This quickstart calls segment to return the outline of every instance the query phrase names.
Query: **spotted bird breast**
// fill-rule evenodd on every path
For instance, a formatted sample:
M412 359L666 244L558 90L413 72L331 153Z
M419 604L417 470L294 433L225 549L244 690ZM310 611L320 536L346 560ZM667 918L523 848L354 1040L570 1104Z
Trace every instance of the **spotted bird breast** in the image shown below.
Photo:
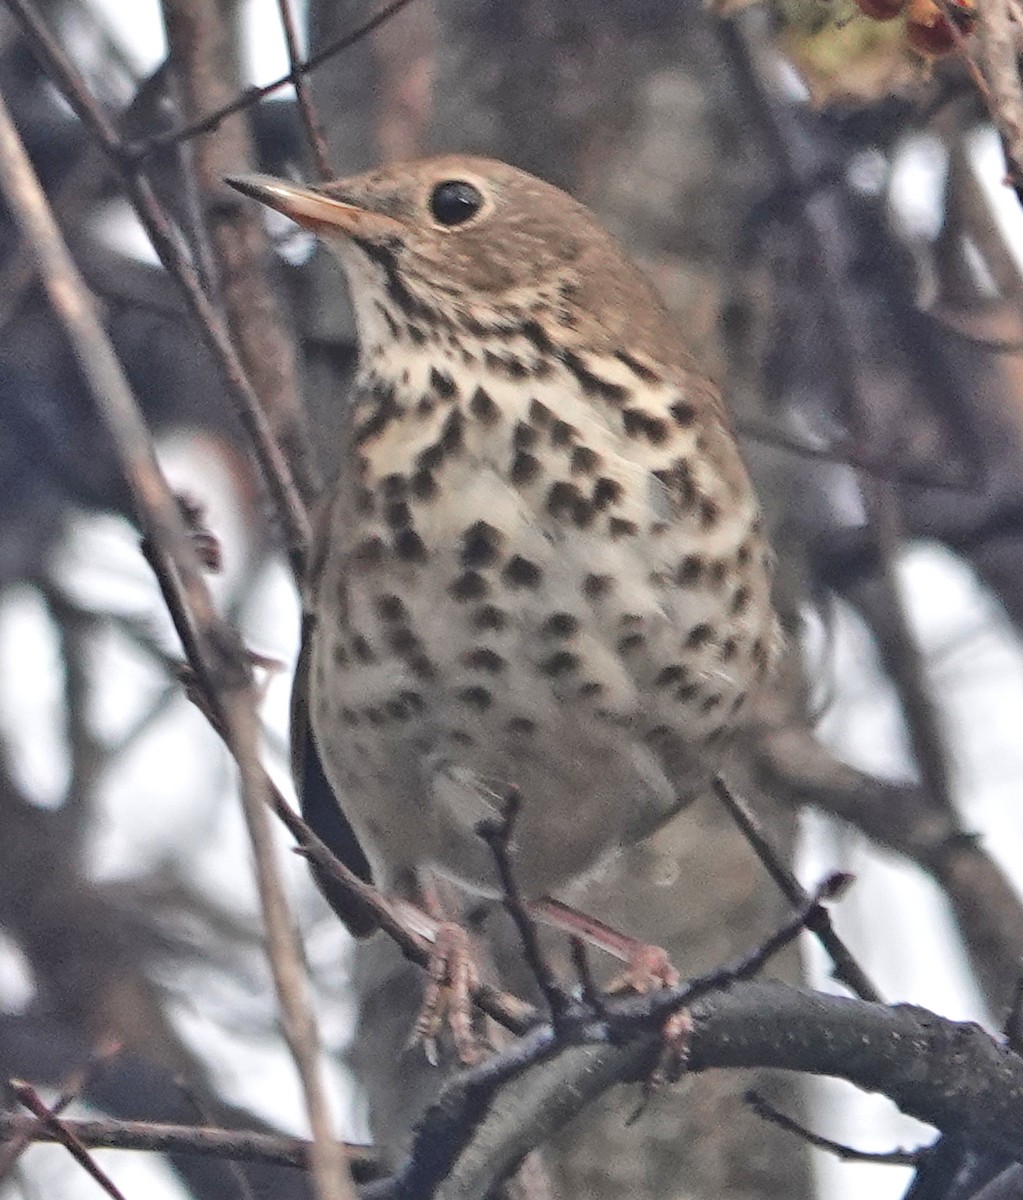
M545 893L592 867L616 847L641 839L705 781L725 732L732 728L773 655L776 629L769 599L769 558L749 484L729 435L700 397L626 354L611 361L559 363L540 379L435 360L387 383L366 376L355 405L352 461L330 518L317 593L310 712L323 764L384 885L425 861L483 891L493 887L492 865L473 828L515 786L523 798L516 867L528 893Z

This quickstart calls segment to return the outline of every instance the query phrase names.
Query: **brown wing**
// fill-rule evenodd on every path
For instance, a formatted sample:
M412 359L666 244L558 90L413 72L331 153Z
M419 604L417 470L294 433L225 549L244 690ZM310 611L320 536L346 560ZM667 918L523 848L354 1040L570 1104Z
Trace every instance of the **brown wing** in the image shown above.
M340 861L365 882L372 883L370 866L354 832L343 811L324 772L307 717L306 678L308 671L310 617L305 617L303 625L302 646L293 683L291 706L291 755L293 776L304 820ZM312 864L311 871L322 895L353 936L366 937L377 928L376 919L357 899L349 895L329 876Z

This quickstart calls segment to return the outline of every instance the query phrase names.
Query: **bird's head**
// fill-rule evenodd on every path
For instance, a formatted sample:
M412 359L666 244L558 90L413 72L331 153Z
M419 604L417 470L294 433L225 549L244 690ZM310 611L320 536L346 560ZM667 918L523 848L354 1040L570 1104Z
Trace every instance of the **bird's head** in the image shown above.
M247 176L228 180L239 191L279 211L319 237L340 257L349 279L362 337L380 334L382 308L397 328L495 329L542 314L546 329L561 330L567 341L621 340L623 323L659 325L663 311L645 280L589 210L559 189L503 162L471 156L450 155L385 167L353 178L317 185L303 185L266 176ZM629 333L631 342L644 341L642 328Z

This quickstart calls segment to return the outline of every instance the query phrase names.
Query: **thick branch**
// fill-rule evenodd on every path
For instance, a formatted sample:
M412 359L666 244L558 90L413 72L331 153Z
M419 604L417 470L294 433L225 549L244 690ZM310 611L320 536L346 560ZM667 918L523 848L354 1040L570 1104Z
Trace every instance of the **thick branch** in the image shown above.
M951 1022L919 1007L884 1005L808 992L775 983L743 983L698 1001L692 1008L693 1028L689 1068L694 1073L717 1068L770 1068L843 1078L867 1091L885 1094L909 1115L1023 1159L1023 1061L976 1025ZM532 1064L512 1079L505 1075L496 1087L486 1087L490 1063L454 1078L421 1125L410 1158L396 1178L363 1189L366 1200L405 1200L413 1196L466 1200L487 1195L525 1153L548 1140L562 1126L615 1084L643 1080L660 1050L660 1032L637 1037L625 1045L569 1045L544 1058L544 1043L552 1037L548 1026L523 1037L513 1051ZM436 1167L446 1158L451 1166L439 1172Z

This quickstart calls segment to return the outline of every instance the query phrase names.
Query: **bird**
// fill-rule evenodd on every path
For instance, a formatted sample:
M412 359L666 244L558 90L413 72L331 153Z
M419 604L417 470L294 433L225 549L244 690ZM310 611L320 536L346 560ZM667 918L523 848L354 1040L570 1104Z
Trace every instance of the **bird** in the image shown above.
M772 674L782 640L771 596L773 557L760 508L720 394L689 355L680 330L644 275L595 215L569 194L507 163L469 155L441 155L314 186L257 174L229 179L233 187L313 232L341 262L352 298L360 349L340 441L329 449L337 472L317 515L306 592L307 619L294 698L293 740L306 786L323 836L359 874L389 893L411 895L424 871L453 881L473 897L502 894L493 854L477 832L513 791L520 798L510 861L519 890L530 900L551 897L649 835L707 787ZM357 906L335 899L353 933L373 927Z

